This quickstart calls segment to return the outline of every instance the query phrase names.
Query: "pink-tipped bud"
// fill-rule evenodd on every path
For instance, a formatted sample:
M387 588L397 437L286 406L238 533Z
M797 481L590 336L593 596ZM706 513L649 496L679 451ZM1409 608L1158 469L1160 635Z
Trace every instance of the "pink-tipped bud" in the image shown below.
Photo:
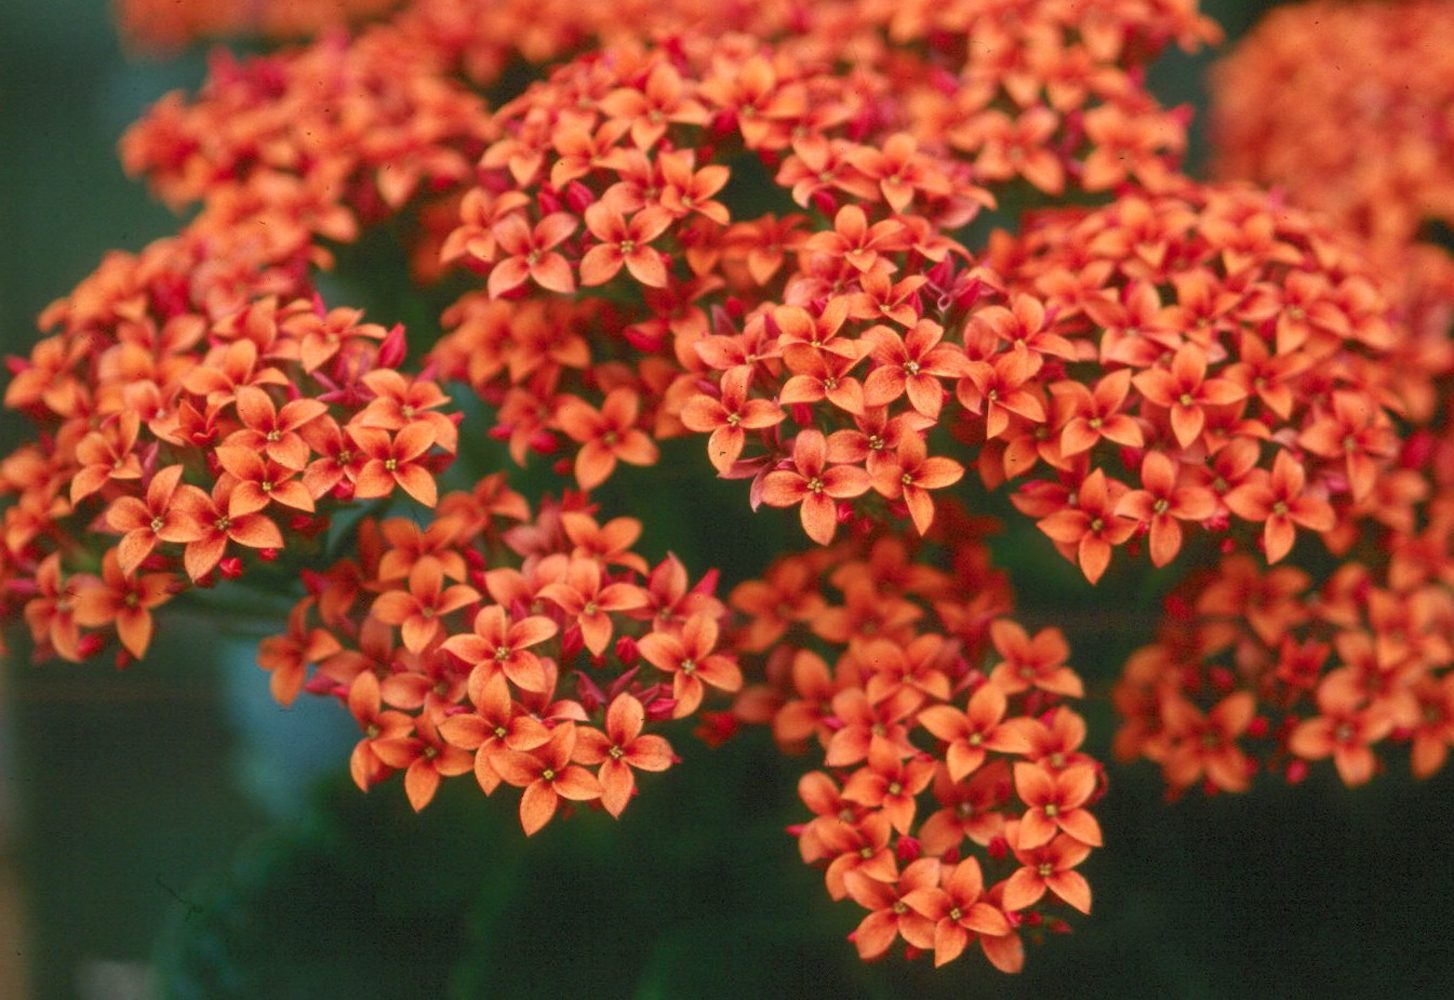
M677 703L674 698L666 697L658 697L645 705L645 713L647 718L653 721L663 721L671 718L675 710Z
M594 202L595 198L590 189L577 180L573 180L567 185L564 195L565 204L571 213L578 215L582 215L586 209Z
M563 659L576 657L584 648L584 642L579 625L572 625L563 632L561 638L561 651Z
M900 862L906 864L916 860L922 853L922 848L918 839L910 836L900 836L895 846L895 854Z
M234 556L222 559L218 564L218 570L222 577L229 580L236 579L243 574L243 564L239 557Z
M380 343L378 348L377 363L378 367L391 369L396 368L404 362L407 351L407 346L404 327L400 324L395 324Z
M636 663L640 655L636 640L629 636L621 636L615 642L614 651L618 660L625 666L631 666Z

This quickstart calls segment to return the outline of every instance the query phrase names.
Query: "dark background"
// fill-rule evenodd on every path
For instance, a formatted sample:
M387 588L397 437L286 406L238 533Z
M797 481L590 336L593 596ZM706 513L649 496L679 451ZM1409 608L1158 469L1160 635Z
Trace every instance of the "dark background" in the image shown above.
M1369 789L1346 791L1325 766L1295 789L1267 780L1251 795L1165 804L1152 767L1111 768L1112 794L1097 807L1109 844L1086 864L1096 910L1068 936L1031 950L1024 975L1004 978L975 956L936 972L923 963L860 964L844 938L862 911L830 901L782 828L800 816L793 790L802 762L780 758L759 732L713 752L678 735L688 763L649 785L619 824L595 813L552 825L528 843L519 834L512 801L485 801L467 778L450 783L423 816L413 816L396 781L363 797L343 775L352 726L331 703L274 707L248 642L199 621L169 621L147 663L119 675L102 663L33 665L13 655L0 674L0 998L279 997L707 998L712 997L1433 997L1454 995L1454 835L1449 816L1454 774L1414 783L1400 760ZM90 271L107 248L136 249L177 224L120 171L113 147L122 129L168 88L198 84L206 63L199 52L166 63L125 58L102 0L0 4L0 344L8 354L28 351L35 313ZM1018 580L1040 580L1025 614L1035 624L1068 620L1077 664L1090 680L1091 750L1105 758L1114 722L1104 695L1121 656L1146 638L1146 584L1122 575L1089 594L1042 545L1009 565ZM669 547L688 558L723 524L685 522L662 495L638 490L632 510L653 524L653 556ZM1200 83L1208 59L1171 56L1152 78L1167 102L1204 101ZM1266 5L1223 0L1204 5L1236 38ZM737 552L745 573L768 552ZM711 510L720 494L701 486L700 507ZM21 430L9 422L0 431L8 445Z

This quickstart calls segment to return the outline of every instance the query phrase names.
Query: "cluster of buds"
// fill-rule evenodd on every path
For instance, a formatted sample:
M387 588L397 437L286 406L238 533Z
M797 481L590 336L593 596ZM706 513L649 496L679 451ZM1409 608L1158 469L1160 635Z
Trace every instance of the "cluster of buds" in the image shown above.
M344 701L363 734L350 759L353 778L363 790L402 770L408 799L417 811L432 800L441 778L472 773L487 796L503 784L521 788L520 820L527 835L550 821L561 801L596 801L617 817L635 792L635 771L661 772L677 760L666 740L643 727L695 714L709 692L735 692L743 682L735 657L718 642L727 607L714 596L715 573L692 584L683 565L671 555L652 567L632 549L643 527L630 517L600 522L580 495L542 504L533 516L527 502L494 474L469 491L446 494L426 527L404 517L360 523L358 554L307 578L308 595L293 609L286 634L263 640L259 658L278 700L287 705L302 690Z
M1069 702L1083 695L1082 680L1066 663L1069 646L1055 627L1031 635L1007 617L1011 598L1004 576L993 570L974 526L954 509L936 533L948 570L936 568L917 544L890 533L776 560L762 579L740 584L729 601L746 619L739 648L763 657L765 682L745 688L736 707L741 719L767 723L786 752L814 754L825 768L804 775L798 792L814 818L794 828L804 861L825 866L826 888L834 900L849 898L869 911L851 936L862 958L877 958L902 939L909 957L932 951L936 966L957 958L975 941L994 967L1014 973L1023 965L1024 936L1068 930L1064 907L1089 913L1092 891L1076 868L1103 839L1089 807L1104 789L1100 766L1081 750L1086 724Z

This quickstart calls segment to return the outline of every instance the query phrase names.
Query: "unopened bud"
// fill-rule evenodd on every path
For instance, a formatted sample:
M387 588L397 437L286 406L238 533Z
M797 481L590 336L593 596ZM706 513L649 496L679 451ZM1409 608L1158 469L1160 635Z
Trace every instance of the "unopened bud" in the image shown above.
M614 650L617 658L623 665L631 666L636 663L639 657L639 650L635 638L628 636L621 636L616 641Z
M404 327L400 324L395 324L380 343L378 348L377 363L378 367L391 369L400 366L405 360L407 349Z

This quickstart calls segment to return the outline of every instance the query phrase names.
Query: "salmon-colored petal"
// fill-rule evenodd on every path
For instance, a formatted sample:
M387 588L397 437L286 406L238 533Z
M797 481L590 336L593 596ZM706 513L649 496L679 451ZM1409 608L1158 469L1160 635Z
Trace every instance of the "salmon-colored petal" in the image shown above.
M438 771L427 762L421 759L415 761L409 765L405 775L405 784L406 794L413 809L417 812L427 806L436 793L440 779Z
M531 836L548 823L556 811L559 799L551 784L543 780L532 781L526 788L521 799L519 811L522 828L527 836Z
M1005 910L1013 912L1031 906L1043 896L1047 888L1046 883L1031 868L1020 868L1012 874L1005 884L1002 899Z
M854 943L860 957L865 960L878 957L888 951L898 936L898 925L893 915L887 911L880 910L871 913L863 919L853 933Z
M1056 818L1056 822L1062 830L1076 840L1086 845L1098 847L1103 843L1101 830L1094 816L1085 809L1074 809L1059 814Z
M556 793L562 797L577 801L586 801L601 798L602 790L597 777L585 768L578 765L569 765L555 777L554 786Z

